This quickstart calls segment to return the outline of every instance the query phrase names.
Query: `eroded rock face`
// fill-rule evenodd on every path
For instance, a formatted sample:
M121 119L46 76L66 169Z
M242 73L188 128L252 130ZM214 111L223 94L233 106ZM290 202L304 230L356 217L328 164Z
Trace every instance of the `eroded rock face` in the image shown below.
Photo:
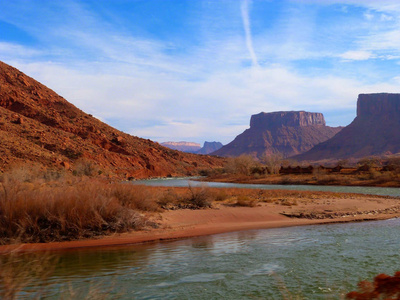
M223 156L238 156L242 154L248 154L260 157L265 154L269 155L274 154L278 154L287 157L308 151L315 145L327 140L339 132L341 128L335 128L326 126L323 114L301 111L281 111L283 112L260 113L251 117L250 124L250 128L246 130L233 141L212 154Z
M390 117L396 116L400 115L400 94L378 93L374 94L361 94L358 96L357 107L357 117L385 116Z
M319 144L309 151L293 158L299 160L313 160L359 158L374 155L394 154L400 152L400 94L379 93L373 94L359 94L357 104L357 117L339 133L331 139Z
M290 111L286 112L282 111L280 112L274 112L268 113L262 112L256 115L252 115L250 122L250 127L262 129L278 128L283 126L290 127L297 127L301 126L304 127L306 126L321 125L325 126L326 124L322 113L316 113L301 111Z

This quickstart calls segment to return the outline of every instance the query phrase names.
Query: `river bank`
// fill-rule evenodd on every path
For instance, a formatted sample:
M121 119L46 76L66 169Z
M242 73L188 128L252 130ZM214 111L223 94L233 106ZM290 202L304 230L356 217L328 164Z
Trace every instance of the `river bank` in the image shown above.
M248 184L260 184L283 185L315 185L338 186L354 186L377 187L400 187L400 180L398 174L386 174L384 173L372 174L365 172L360 174L342 174L338 173L328 174L293 174L289 175L285 174L277 174L256 176L252 175L229 174L213 175L201 178L200 180L207 182L241 183Z
M90 239L61 242L16 244L0 246L0 253L12 251L46 251L63 250L83 248L113 246L163 241L252 229L261 229L319 224L373 220L379 220L400 217L400 207L399 199L394 197L317 192L277 191L228 189L214 189L208 188L209 192L216 190L220 193L227 193L224 201L213 201L212 208L200 209L173 209L149 213L148 217L150 221L158 224L157 228L147 228L143 230L116 234Z

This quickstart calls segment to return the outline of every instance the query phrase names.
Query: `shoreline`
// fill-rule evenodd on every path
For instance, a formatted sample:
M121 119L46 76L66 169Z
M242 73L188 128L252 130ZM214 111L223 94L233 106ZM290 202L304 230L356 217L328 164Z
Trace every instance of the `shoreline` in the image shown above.
M325 175L325 178L321 179L316 179L314 175L306 174L297 174L295 175L269 175L266 177L261 177L257 178L249 176L212 176L203 178L198 180L204 182L238 183L247 184L256 184L279 185L298 185L321 186L328 186L369 187L396 188L400 187L400 181L369 179L358 179L345 174L339 175Z
M13 244L0 246L0 254L15 252L36 252L65 251L116 246L147 244L218 234L240 231L289 227L298 226L328 224L343 223L392 219L400 217L399 199L393 198L386 199L369 195L364 195L355 196L331 199L327 198L316 199L310 202L287 206L280 204L262 203L254 207L227 206L222 204L216 204L215 208L195 210L186 209L170 210L154 214L151 218L161 224L159 228L110 235L92 239L59 242L23 244ZM302 218L298 215L306 215Z

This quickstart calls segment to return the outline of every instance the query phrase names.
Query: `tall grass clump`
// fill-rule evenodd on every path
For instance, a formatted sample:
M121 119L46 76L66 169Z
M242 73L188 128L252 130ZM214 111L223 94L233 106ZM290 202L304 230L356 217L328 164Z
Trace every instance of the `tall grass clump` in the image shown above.
M134 229L139 229L149 224L145 216L138 211L153 211L157 209L157 205L150 199L146 198L143 191L143 187L135 186L124 186L116 184L111 184L91 179L72 182L64 178L57 181L45 181L42 176L35 176L25 170L27 174L20 170L18 172L14 171L1 175L0 186L0 244L6 244L14 242L43 242L72 240L116 232L122 232Z

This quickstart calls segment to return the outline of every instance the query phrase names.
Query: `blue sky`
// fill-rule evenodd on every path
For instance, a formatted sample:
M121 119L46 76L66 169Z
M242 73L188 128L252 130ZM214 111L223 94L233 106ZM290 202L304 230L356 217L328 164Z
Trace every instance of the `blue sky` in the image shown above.
M127 133L161 142L182 140L202 143L207 140L227 143L248 127L250 116L262 111L301 110L324 113L328 126L348 125L355 118L357 94L379 92L400 92L400 1L362 1L306 0L302 1L244 0L55 0L0 0L0 60L12 65L43 83L86 112Z

